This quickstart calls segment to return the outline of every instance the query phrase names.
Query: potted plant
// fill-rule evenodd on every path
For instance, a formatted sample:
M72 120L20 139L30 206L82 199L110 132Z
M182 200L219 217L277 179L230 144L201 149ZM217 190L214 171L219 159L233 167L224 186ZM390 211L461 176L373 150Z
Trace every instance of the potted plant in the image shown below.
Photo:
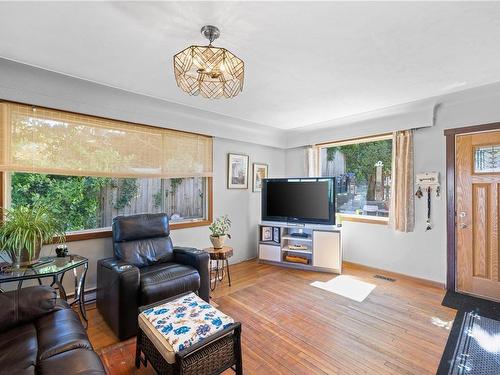
M231 226L231 222L227 214L218 218L208 227L211 232L210 239L215 249L221 249L223 246L226 238L231 238L229 231Z
M3 222L0 226L0 249L7 252L10 256L14 266L20 267L32 264L38 260L43 243L51 242L54 238L61 243L65 241L65 236L64 229L57 217L45 206L38 204L31 206L20 206L10 209L3 209Z

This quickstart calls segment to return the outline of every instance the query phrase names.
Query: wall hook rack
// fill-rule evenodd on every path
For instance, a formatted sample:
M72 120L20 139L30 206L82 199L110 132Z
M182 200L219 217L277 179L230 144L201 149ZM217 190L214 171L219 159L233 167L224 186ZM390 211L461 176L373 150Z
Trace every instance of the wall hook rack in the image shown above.
M435 192L437 198L441 193L441 189L439 181L439 172L425 172L416 174L415 184L416 186L416 195L419 199L423 196L423 192L428 192L430 187L430 191Z
M416 191L415 195L420 199L424 196L424 192L426 193L427 203L427 210L426 231L431 230L433 226L431 220L431 200L432 192L435 192L437 200L439 198L441 193L441 189L439 181L439 172L424 172L416 175Z

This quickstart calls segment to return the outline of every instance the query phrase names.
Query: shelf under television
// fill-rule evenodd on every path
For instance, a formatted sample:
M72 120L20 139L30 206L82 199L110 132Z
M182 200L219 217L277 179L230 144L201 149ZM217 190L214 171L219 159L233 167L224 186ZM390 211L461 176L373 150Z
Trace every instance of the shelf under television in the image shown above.
M286 246L282 248L282 252L290 252L304 254L312 254L312 249L291 249Z
M290 262L283 260L277 262L275 261L259 260L259 262L263 262L262 263L275 265L282 266L289 268L301 269L306 270L313 270L316 268L310 264L304 264L292 262ZM328 272L328 271L329 270L325 271Z
M282 239L285 240L299 241L306 242L311 242L313 241L312 238L301 237L289 236L283 236Z

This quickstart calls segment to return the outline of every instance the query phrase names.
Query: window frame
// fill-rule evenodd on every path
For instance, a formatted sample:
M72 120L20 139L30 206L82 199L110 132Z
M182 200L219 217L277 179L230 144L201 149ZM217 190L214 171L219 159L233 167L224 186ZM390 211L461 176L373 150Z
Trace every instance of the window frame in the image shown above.
M320 159L321 150L324 149L346 145L364 143L386 140L390 139L393 140L393 133L384 133L382 134L353 138L343 140L327 142L314 145L317 163L315 163L316 170L318 177L321 173L321 157ZM389 217L377 217L366 215L357 215L353 214L337 213L340 217L342 221L363 223L383 225L387 226L389 223ZM392 167L391 169L391 175L392 173Z
M206 177L207 191L207 211L206 218L199 220L188 221L175 223L170 223L170 229L175 230L182 229L205 226L209 226L213 220L213 176ZM87 230L68 232L66 236L66 242L71 242L102 238L107 238L112 236L112 231L110 227L91 229ZM3 208L5 203L9 201L5 194L10 190L5 187L9 179L4 175L8 172L0 171L0 208ZM77 115L90 116L100 119L116 121L125 121L121 119L99 116L83 113L41 106L37 105L32 106L64 112ZM150 125L142 124L130 121L126 121L129 124L153 128L164 129L175 131L183 133L187 133L210 137L204 134ZM0 101L26 105L32 105L32 104L11 101L1 100ZM3 215L0 215L0 224L3 220ZM213 166L213 157L212 159L212 168Z

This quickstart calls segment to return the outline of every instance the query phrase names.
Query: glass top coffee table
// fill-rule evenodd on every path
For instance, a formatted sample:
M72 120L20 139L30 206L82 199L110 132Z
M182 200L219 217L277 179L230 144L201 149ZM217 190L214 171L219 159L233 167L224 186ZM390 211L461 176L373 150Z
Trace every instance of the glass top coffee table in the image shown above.
M88 259L78 255L68 255L64 257L42 257L37 264L27 267L19 267L21 268L10 267L3 269L0 273L0 285L7 283L18 282L18 289L22 288L23 282L27 280L38 280L39 285L42 285L42 279L49 278L53 279L50 286L57 288L61 298L67 301L67 295L62 283L65 274L69 271L73 270L75 290L74 299L68 303L71 305L78 304L82 316L87 325L88 322L85 309L85 298L84 291L86 274L88 269ZM80 275L76 270L81 267ZM1 287L0 292L5 292Z

